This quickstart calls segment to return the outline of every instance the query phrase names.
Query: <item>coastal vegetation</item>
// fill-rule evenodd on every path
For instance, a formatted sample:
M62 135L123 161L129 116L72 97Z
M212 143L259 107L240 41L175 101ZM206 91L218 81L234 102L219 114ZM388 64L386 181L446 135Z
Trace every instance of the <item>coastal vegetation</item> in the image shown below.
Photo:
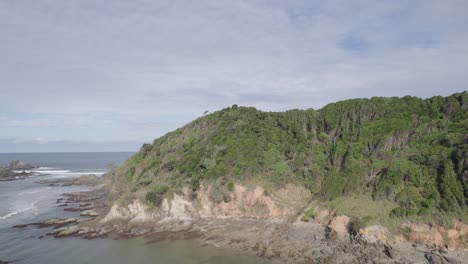
M215 186L213 196L219 202L227 199L234 188L234 182L254 180L269 188L280 188L286 184L297 184L305 186L316 200L329 206L338 206L342 211L358 212L365 211L359 217L368 220L384 214L381 218L392 219L416 218L434 220L442 224L449 218L458 218L466 222L468 201L468 94L466 91L445 97L438 96L426 99L407 96L402 98L393 97L389 98L378 97L348 100L329 104L320 109L294 110L283 112L264 112L251 107L232 106L202 117L141 147L140 151L114 172L114 179L120 183L123 189L135 195L144 194L148 203L159 205L164 195L188 185L195 192L203 183ZM336 203L344 197L353 197L357 203ZM313 208L305 217L309 219L315 217ZM359 209L360 203L367 208ZM380 211L376 207L385 209Z

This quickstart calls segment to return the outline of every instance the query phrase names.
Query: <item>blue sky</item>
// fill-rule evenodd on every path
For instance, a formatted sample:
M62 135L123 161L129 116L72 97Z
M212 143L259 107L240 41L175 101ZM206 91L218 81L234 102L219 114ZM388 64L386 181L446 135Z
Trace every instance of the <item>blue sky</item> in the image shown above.
M0 152L73 151L100 151L137 150L142 142L148 142L202 115L205 110L213 111L234 104L254 106L260 109L274 111L295 108L318 108L330 102L357 97L413 95L423 97L447 95L468 89L468 28L468 1L293 1L190 1L116 0L112 1L76 0L0 0Z

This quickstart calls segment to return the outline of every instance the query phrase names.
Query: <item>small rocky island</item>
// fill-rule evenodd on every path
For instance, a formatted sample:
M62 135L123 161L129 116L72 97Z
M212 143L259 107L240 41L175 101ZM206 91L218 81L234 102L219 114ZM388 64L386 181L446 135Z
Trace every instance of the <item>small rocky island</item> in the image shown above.
M37 173L32 172L31 170L37 167L30 164L26 162L18 160L15 160L10 162L7 166L0 167L0 181L8 181L24 179L30 176L36 175Z

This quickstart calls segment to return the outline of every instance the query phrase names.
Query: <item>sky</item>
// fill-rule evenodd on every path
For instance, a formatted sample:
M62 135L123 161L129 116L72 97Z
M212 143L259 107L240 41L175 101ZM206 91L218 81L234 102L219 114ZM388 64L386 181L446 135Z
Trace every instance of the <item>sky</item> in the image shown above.
M207 110L211 112L234 104L253 106L266 111L279 111L296 108L319 108L331 102L359 97L412 95L425 98L437 95L447 95L466 90L468 82L468 1L461 0L329 1L296 0L230 1L221 0L203 1L114 0L110 1L82 0L0 0L0 152L107 151L137 151L142 143L148 142L201 116Z

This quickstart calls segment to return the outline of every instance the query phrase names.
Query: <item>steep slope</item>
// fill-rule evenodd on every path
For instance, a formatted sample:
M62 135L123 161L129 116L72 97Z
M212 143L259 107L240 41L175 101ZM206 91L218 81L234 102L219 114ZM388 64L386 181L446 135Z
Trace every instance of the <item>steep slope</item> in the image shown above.
M237 182L252 182L265 187L265 193L280 189L288 184L306 187L314 198L324 201L333 201L344 196L364 196L376 202L388 201L394 204L389 216L398 218L419 217L444 219L440 216L457 217L466 222L468 199L468 96L466 91L452 96L421 99L415 97L355 99L330 104L319 110L294 110L283 112L263 112L251 107L239 107L235 105L200 118L181 128L169 133L150 144L143 145L140 151L123 165L106 176L114 197L129 201L135 198L146 199L147 203L159 206L163 197L171 196L188 186L195 196L201 186L212 186L211 197L217 202L229 200Z

